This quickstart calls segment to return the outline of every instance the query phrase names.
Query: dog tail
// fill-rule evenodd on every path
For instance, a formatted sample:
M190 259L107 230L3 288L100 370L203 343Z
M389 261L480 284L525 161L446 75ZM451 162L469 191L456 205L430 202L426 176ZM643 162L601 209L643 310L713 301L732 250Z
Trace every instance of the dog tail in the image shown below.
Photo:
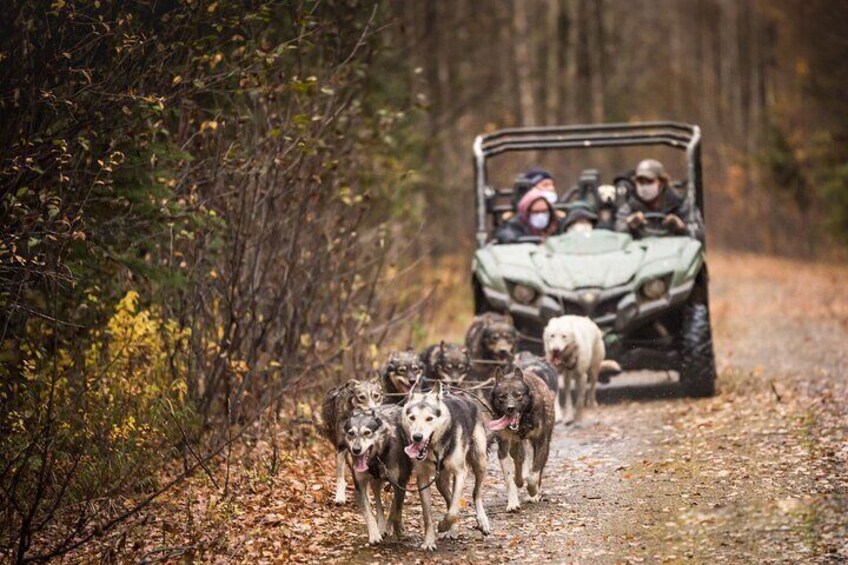
M622 369L619 363L611 359L606 359L601 362L600 367L600 377L607 379L618 374L622 372Z

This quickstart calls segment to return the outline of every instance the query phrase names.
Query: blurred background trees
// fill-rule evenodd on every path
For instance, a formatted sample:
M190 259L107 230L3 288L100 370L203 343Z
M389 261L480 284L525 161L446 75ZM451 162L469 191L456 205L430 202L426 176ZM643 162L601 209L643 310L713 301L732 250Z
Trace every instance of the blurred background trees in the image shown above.
M393 2L401 26L394 29L404 47L397 60L407 62L410 101L427 107L428 130L437 143L428 144L429 184L430 204L445 211L445 227L455 238L470 239L466 209L471 203L469 153L474 134L506 126L664 119L701 124L705 140L709 240L725 247L793 254L829 254L834 244L844 244L848 233L845 176L848 127L846 41L848 7L841 2L789 0L771 1L745 0L549 0L525 2L459 0L455 2ZM575 183L580 166L576 163L557 179L562 189ZM579 161L578 154L565 154L564 160ZM603 171L607 179L624 169Z
M630 0L448 1L308 0L10 0L0 8L0 380L0 546L4 557L27 559L61 554L109 528L168 485L162 479L195 472L265 413L273 414L285 393L367 374L378 360L383 342L415 343L429 295L417 262L432 252L465 257L473 244L470 148L475 134L506 126L661 119L699 123L704 131L709 239L720 246L824 257L848 241L848 7L827 0ZM587 163L572 153L549 163L563 191ZM636 156L622 154L598 165L607 179L634 164ZM536 163L511 162L500 182Z

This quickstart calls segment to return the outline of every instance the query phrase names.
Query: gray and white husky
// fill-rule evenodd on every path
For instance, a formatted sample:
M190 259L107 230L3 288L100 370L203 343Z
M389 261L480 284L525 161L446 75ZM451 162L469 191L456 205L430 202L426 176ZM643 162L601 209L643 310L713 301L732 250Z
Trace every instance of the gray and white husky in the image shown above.
M323 404L321 414L322 426L320 426L321 433L332 443L336 450L336 479L335 504L342 504L346 503L346 486L344 472L347 447L343 428L348 418L357 410L364 410L382 405L383 395L380 385L372 381L361 381L352 379L343 385L334 388L328 391Z
M402 408L397 405L384 405L364 412L357 412L348 419L345 425L345 440L352 458L354 482L357 501L365 519L370 544L379 544L390 529L399 540L403 535L402 512L406 486L411 473L412 463L405 454L399 426ZM388 518L388 529L384 516L381 494L381 488L385 482L392 484L394 495ZM372 513L367 491L370 484L373 495L376 518Z
M441 381L437 381L430 392L422 392L417 388L413 390L403 409L401 423L407 445L405 451L413 463L413 468L420 491L425 532L422 549L434 550L436 546L436 533L433 522L430 484L434 482L448 505L447 513L437 526L441 537L456 538L459 506L469 466L475 477L473 496L478 528L486 535L490 533L490 527L483 503L482 488L486 474L487 458L487 440L484 426L478 415L477 404L463 397L445 394Z

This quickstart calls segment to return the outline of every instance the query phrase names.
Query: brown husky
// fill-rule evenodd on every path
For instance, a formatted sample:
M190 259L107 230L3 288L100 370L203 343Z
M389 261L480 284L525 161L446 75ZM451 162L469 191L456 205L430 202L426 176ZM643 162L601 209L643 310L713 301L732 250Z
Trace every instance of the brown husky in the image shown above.
M520 506L518 488L522 487L526 478L529 502L537 502L540 498L542 473L548 457L554 422L554 393L540 376L529 370L516 369L504 375L500 371L496 371L495 384L490 397L495 419L488 423L487 427L498 432L498 455L504 475L507 492L507 511L517 510Z
M478 381L485 381L493 377L498 366L505 369L510 367L516 350L517 338L517 332L509 316L488 312L475 317L466 334L466 346L473 365L473 378Z

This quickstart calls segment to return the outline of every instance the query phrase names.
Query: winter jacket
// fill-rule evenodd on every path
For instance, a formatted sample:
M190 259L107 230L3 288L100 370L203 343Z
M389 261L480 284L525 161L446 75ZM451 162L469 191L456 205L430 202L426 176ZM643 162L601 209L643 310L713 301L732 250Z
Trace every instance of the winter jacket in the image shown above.
M685 222L685 233L691 237L703 241L704 234L703 221L699 210L695 207L691 211L686 199L681 196L671 186L666 186L661 196L662 202L659 210L652 210L642 201L634 195L629 196L625 202L618 208L616 216L616 231L630 233L635 239L644 236L644 224L635 230L631 230L627 223L627 218L632 214L640 211L645 214L652 212L659 212L665 215L674 214Z

